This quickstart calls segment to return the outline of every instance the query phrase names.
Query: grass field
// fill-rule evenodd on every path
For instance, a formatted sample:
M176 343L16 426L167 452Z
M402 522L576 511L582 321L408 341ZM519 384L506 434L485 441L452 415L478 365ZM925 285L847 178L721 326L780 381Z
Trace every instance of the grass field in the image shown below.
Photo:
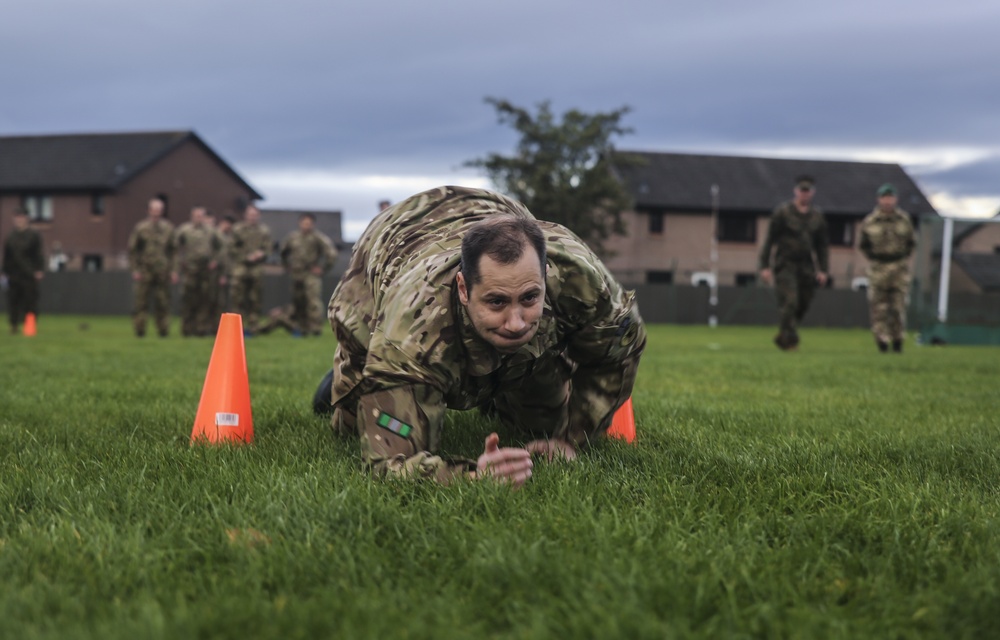
M309 407L314 386L332 359L333 338L296 339L280 334L246 341L257 442L247 447L188 447L212 339L132 339L127 318L42 317L35 339L0 335L0 638L480 638L1000 638L1000 355L996 348L912 346L902 356L877 354L867 332L806 329L799 354L780 353L769 343L774 329L652 326L634 397L639 436L634 446L606 440L574 463L537 464L533 478L520 492L490 483L431 484L371 481L355 464L355 442L334 439ZM476 457L491 425L472 414L448 414L446 452Z

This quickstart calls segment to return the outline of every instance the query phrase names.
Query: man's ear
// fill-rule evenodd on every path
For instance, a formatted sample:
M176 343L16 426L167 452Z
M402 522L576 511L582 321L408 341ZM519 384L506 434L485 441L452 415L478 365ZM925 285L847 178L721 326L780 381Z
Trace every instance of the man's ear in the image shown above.
M467 306L469 302L468 290L466 284L463 273L459 271L456 276L457 286L460 302L463 306Z

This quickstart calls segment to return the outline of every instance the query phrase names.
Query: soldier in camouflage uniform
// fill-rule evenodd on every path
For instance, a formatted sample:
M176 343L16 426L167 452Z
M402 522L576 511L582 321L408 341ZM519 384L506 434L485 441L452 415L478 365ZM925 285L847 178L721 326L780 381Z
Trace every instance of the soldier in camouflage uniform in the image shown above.
M772 213L766 237L759 256L759 267L762 280L766 283L775 282L780 317L779 332L773 341L781 350L796 350L799 343L798 327L809 307L817 285L824 287L828 279L828 237L826 223L821 211L812 204L815 191L813 177L801 175L796 181L793 200L779 205ZM773 272L771 265L772 248L774 252Z
M206 208L199 206L191 208L191 219L179 227L175 234L175 270L181 274L183 285L181 303L182 336L200 336L211 335L211 328L218 322L218 318L210 318L214 306L213 297L216 290L210 283L219 277L222 254L222 239L216 230L206 222Z
M632 293L624 290L580 239L560 225L536 220L522 204L488 191L456 187L442 187L415 195L379 213L357 243L349 267L329 302L329 318L338 340L331 387L317 389L317 399L332 399L334 431L360 436L363 460L380 476L429 477L444 483L457 477L494 476L518 486L531 477L531 453L575 458L577 448L604 434L616 410L629 398L646 336ZM479 461L437 456L446 410L478 408L498 417L532 441L522 447L499 448L497 433L490 434Z
M232 266L232 297L234 310L242 315L244 331L251 335L257 331L262 295L262 267L271 249L271 234L269 228L260 221L260 211L252 204L245 209L244 220L234 228L230 254L230 262Z
M888 352L890 343L894 352L901 352L905 329L905 314L906 296L910 282L909 259L916 245L915 233L908 214L897 207L897 196L895 186L886 183L877 190L878 202L876 209L864 219L861 225L859 248L869 262L868 273L869 284L868 291L872 332L880 352Z
M314 228L316 216L307 212L299 216L299 229L293 232L285 239L281 252L282 262L291 276L292 286L292 303L295 310L293 319L302 335L320 335L323 324L323 309L321 299L322 275L333 266L337 256L337 252L328 237Z
M177 281L177 273L171 271L174 253L174 226L163 218L164 202L156 198L148 201L147 218L137 224L130 237L128 244L129 265L133 275L135 303L133 314L134 331L139 338L145 336L147 308L152 307L158 332L161 337L167 337L169 326L170 284Z
M25 211L19 210L14 213L14 229L6 238L3 247L2 276L7 282L7 300L11 334L16 334L19 326L29 312L38 316L39 282L43 278L44 262L41 237L30 225L29 217Z

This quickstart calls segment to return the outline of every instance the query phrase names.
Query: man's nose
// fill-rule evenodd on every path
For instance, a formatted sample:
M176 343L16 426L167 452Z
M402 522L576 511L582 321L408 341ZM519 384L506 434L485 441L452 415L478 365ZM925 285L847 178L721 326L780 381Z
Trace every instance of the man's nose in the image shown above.
M527 325L520 310L514 308L508 315L504 327L507 332L517 334L521 333Z

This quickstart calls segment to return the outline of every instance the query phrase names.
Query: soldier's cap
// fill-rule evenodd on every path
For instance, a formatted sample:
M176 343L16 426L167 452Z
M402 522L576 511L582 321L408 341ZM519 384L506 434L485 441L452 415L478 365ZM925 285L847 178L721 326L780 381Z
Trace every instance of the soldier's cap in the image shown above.
M890 183L885 183L878 188L877 193L879 197L887 195L896 195L897 193L895 186Z
M795 184L796 188L804 191L808 191L813 189L815 184L815 180L812 176L803 174L798 176L795 180Z

